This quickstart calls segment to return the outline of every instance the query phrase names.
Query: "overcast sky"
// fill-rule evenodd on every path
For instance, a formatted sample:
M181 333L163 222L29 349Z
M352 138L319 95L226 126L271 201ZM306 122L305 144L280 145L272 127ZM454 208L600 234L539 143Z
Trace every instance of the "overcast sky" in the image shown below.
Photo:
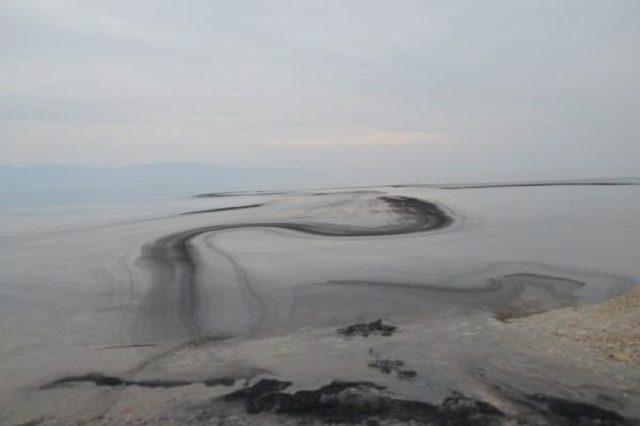
M220 1L200 0L178 1L57 1L1 0L0 5L0 164L49 164L112 165L192 161L250 168L291 168L325 172L341 183L414 182L640 175L640 0L569 0L401 1Z

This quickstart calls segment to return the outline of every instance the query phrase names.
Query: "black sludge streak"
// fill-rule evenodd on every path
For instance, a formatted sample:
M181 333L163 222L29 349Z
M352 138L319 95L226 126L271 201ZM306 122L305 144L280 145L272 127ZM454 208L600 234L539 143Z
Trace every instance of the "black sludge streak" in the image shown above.
M186 212L180 214L183 216L199 214L208 213L212 213L228 211L256 208L261 207L265 205L264 203L259 203L255 204L245 205L239 206L225 207L212 209L208 209L195 211Z
M401 215L411 215L421 220L421 227L413 231L422 230L433 230L446 227L451 224L453 220L451 216L446 213L436 204L416 199L411 197L399 196L384 196L379 198L387 202Z
M404 366L404 362L400 360L390 359L376 359L371 361L367 364L369 367L374 368L379 370L385 374L389 374L393 371L397 371L399 369Z
M416 371L412 370L398 370L397 372L397 376L398 378L407 380L416 378L418 374L417 373Z
M461 184L402 184L390 185L390 187L397 188L427 188L450 189L479 189L502 188L538 187L577 186L631 186L638 185L638 182L632 181L567 181L551 182L547 181L545 182L495 183Z
M229 377L215 378L200 380L158 380L154 379L146 380L129 380L113 376L109 376L98 373L89 373L89 374L78 376L72 376L59 379L45 385L40 388L42 390L52 389L68 385L80 383L92 383L98 386L114 387L123 386L136 386L148 388L170 388L186 386L200 383L210 387L219 385L228 386L232 386L237 380L248 377L237 377L239 378Z
M226 395L222 399L228 402L242 402L248 414L271 413L307 419L317 419L326 423L363 423L374 424L378 421L391 420L432 425L474 425L483 426L513 424L528 425L588 426L593 425L616 426L632 426L638 423L595 405L541 394L525 395L511 400L522 408L514 415L505 413L489 403L466 396L455 390L439 404L395 398L384 391L386 387L370 382L334 382L314 390L302 390L291 393L285 392L292 382L264 378L253 385Z
M254 414L273 408L273 395L280 391L285 389L293 383L276 380L268 379L262 379L254 385L229 394L223 398L227 401L244 401L247 412ZM266 400L271 397L271 401Z
M488 403L470 398L458 392L453 392L451 396L447 397L438 408L438 413L435 424L452 425L464 425L468 424L479 425L503 424L503 420L507 417L501 411Z
M637 185L636 183L630 182L560 182L558 183L533 183L511 184L499 184L477 185L465 185L461 186L453 185L449 185L438 187L442 189L477 189L500 188L534 187L570 186L624 186Z
M128 380L112 376L108 376L97 373L90 373L82 376L73 376L62 378L44 386L40 389L50 389L70 384L81 383L92 383L98 386L107 386L111 387L120 386L126 386L135 385L152 388L159 387L165 387L167 388L187 385L194 382L172 381L157 381L153 380L149 381L136 381Z
M400 379L408 380L417 377L417 372L413 370L405 369L403 368L405 364L402 360L383 358L378 358L373 360L369 361L367 365L372 368L379 370L382 374L389 374L395 372L396 376Z
M627 419L614 412L595 405L541 394L527 395L527 399L536 406L541 412L548 413L548 417L554 418L554 424L567 425L638 425L638 422Z
M486 373L482 368L476 369L475 376L490 386L493 390L498 392L503 398L515 404L519 407L517 416L518 424L573 426L589 426L593 425L610 426L640 426L640 421L633 419L627 418L615 412L592 403L540 393L527 393L505 382L494 382L486 380Z
M370 382L334 382L315 390L303 390L292 393L281 392L290 386L290 382L283 382L276 380L265 379L248 388L235 392L223 398L227 401L243 401L248 413L254 414L268 412L298 417L317 418L325 422L350 423L390 419L405 421L416 421L436 425L487 425L500 424L505 417L502 412L489 404L466 397L458 393L454 393L439 405L416 401L397 399L384 393L384 387Z
M361 323L337 329L338 334L348 336L360 336L367 337L372 334L386 336L390 336L396 331L396 327L380 319L369 323Z
M258 196L279 195L288 193L283 191L236 191L234 192L205 193L196 195L195 194L195 198L219 198L226 197L249 196Z

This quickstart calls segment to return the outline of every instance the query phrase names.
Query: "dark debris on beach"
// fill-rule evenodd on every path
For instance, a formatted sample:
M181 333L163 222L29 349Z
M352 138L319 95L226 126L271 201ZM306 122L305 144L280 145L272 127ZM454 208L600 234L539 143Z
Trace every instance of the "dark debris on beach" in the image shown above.
M371 335L391 336L397 329L397 327L382 319L378 319L368 323L360 323L337 329L338 334L349 336L358 336L367 337Z

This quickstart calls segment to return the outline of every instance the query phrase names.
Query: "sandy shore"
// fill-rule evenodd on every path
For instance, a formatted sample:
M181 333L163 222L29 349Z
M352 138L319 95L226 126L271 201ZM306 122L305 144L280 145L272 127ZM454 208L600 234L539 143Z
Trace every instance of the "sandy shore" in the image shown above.
M544 332L565 344L572 343L586 351L591 351L613 361L631 365L640 365L640 288L634 288L625 295L600 304L576 308L565 308L525 318L514 323L514 327L525 329L531 332Z

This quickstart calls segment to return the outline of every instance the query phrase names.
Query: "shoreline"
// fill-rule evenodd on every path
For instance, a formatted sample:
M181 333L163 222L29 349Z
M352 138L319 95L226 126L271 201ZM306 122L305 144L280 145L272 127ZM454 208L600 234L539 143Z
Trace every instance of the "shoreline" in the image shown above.
M513 322L514 327L526 329L530 332L542 332L546 333L564 344L572 344L578 346L583 350L591 351L600 355L606 359L625 364L636 366L640 364L640 287L636 286L623 295L598 304L573 308L564 308L533 315Z

